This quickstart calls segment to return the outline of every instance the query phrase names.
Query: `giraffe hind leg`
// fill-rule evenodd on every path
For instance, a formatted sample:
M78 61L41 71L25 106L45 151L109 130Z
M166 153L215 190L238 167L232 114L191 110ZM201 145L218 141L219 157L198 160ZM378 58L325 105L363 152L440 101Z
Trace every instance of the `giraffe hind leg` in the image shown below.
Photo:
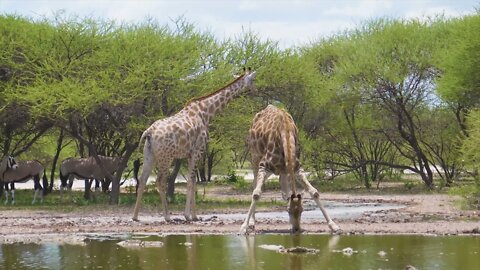
M148 150L146 146L144 149L144 161L142 174L139 180L139 184L137 192L137 197L133 215L132 220L137 221L138 221L138 214L142 199L144 190L149 176L153 168L154 162L154 157Z

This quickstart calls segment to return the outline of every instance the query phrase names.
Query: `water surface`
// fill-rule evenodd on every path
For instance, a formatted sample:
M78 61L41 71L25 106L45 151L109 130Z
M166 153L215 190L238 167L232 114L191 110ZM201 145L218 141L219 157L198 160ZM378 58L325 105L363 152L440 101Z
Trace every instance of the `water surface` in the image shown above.
M480 237L470 236L414 236L408 235L394 236L390 235L362 236L302 235L297 236L287 235L263 235L251 236L221 235L194 235L142 236L113 235L92 237L86 240L85 245L31 244L5 244L0 246L0 269L180 269L317 269L404 269L406 265L412 265L419 269L477 269L480 264ZM300 246L319 250L313 254L286 254L263 248L262 245L278 245L286 248ZM156 247L124 247L116 244L127 239L132 239L163 244ZM355 254L347 255L340 251L346 248L352 248Z

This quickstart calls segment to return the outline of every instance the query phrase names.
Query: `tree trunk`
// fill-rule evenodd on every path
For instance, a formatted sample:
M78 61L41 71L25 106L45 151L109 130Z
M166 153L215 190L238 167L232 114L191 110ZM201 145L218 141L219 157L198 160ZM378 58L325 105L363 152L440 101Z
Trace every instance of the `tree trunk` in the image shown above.
M47 189L47 193L48 193L52 192L53 188L55 175L55 171L59 156L62 149L63 140L64 136L64 132L63 129L60 129L60 133L58 138L57 141L57 145L55 154L52 161L50 179L50 183Z
M137 148L137 144L136 143L134 144L130 144L126 146L126 150L116 171L111 180L112 186L112 190L110 194L110 204L117 204L119 203L120 191L120 183L123 173L123 172L127 166L128 161L133 153ZM108 181L111 175L109 173L105 173L107 179ZM103 167L102 170L104 170Z

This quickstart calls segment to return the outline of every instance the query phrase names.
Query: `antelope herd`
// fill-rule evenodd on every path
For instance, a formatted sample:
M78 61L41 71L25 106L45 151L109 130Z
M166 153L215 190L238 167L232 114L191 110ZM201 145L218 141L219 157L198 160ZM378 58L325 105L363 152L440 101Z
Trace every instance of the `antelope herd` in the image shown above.
M140 178L137 182L138 186L137 198L132 219L138 222L138 215L146 182L153 168L158 169L156 182L163 207L163 216L167 223L170 219L165 191L168 171L173 160L186 158L188 162L187 197L184 216L187 221L198 219L195 212L195 170L197 161L201 158L208 142L208 127L211 119L225 108L227 103L246 90L253 89L256 73L249 70L224 87L205 96L194 99L175 115L155 122L142 133L140 142L145 141L143 152L143 171ZM322 212L332 232L340 229L328 215L321 202L319 192L309 183L299 162L300 148L298 138L298 132L292 117L287 112L272 105L268 106L256 115L251 126L248 142L254 174L252 202L245 220L240 229L240 234L247 234L250 227L250 217L255 225L255 206L260 197L263 184L271 174L279 175L283 198L288 201L287 206L292 232L299 232L301 215L303 210L301 192L297 192L296 184L297 180L310 195ZM35 203L37 196L43 197L47 185L47 181L42 164L37 161L16 161L11 155L2 159L0 165L0 181L5 190L5 205L8 201L10 184L11 205L15 202L14 183L23 182L33 179L35 193L32 203ZM75 178L90 181L104 179L106 176L94 157L80 158L71 157L62 161L60 167L60 193L63 198L63 189L70 189ZM97 156L106 172L113 174L118 168L120 159L116 157ZM134 169L138 171L139 161L136 159ZM43 188L40 181L43 177Z
M8 156L3 158L0 164L0 188L4 189L5 201L6 206L9 200L9 190L12 206L15 202L15 183L24 183L33 179L34 183L34 196L31 204L35 204L38 195L43 202L43 197L46 193L48 182L46 175L44 172L44 167L38 160L20 161L17 162L15 158ZM67 188L70 190L75 178L87 181L97 181L102 180L106 177L97 162L93 157L83 158L75 158L71 157L62 161L60 167L60 193L63 198L63 190ZM107 171L113 174L117 168L120 160L118 157L108 157L99 155L99 158ZM42 178L42 183L39 182Z

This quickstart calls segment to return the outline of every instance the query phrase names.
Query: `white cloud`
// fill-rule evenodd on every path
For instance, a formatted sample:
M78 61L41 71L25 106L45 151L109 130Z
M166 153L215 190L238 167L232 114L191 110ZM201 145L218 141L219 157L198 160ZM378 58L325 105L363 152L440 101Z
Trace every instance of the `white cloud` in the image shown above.
M336 5L331 7L324 12L325 15L332 16L340 16L363 17L370 17L381 12L385 12L393 7L393 3L388 0L383 1L373 0L362 0L360 1L341 1L337 2L341 5Z

